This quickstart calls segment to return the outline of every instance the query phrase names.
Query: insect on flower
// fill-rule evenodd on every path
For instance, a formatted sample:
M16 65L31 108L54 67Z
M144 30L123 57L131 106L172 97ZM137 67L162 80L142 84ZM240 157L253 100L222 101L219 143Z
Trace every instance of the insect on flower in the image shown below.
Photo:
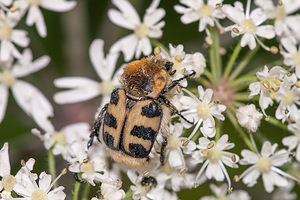
M124 87L115 89L111 94L110 102L103 107L94 123L88 144L88 149L92 144L95 136L99 142L103 141L109 151L112 158L117 162L123 163L135 168L144 168L148 167L150 160L149 155L158 134L160 133L163 139L160 152L160 161L163 166L164 162L164 153L167 142L168 129L167 127L170 120L170 112L171 110L188 122L192 123L183 117L173 104L169 101L165 95L167 93L179 84L183 80L196 74L195 71L177 80L170 81L169 77L175 74L176 70L172 70L173 63L157 55L130 62L124 69L124 71L119 80Z

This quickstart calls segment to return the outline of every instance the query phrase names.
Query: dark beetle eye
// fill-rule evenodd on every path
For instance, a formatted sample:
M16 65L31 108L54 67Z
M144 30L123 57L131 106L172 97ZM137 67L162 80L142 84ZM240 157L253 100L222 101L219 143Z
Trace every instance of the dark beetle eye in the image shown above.
M168 72L172 69L173 63L168 61L167 61L164 66L165 70Z

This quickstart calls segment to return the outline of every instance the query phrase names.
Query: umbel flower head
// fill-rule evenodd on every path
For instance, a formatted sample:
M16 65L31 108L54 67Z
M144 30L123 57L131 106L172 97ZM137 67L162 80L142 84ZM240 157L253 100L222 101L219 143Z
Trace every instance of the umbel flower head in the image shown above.
M110 51L113 53L116 53L120 51L124 54L125 61L129 61L134 57L139 58L141 54L148 55L152 53L152 47L149 38L160 38L162 35L162 29L166 23L160 20L165 16L165 10L158 7L160 0L153 0L151 4L147 9L142 21L137 12L133 6L126 0L112 0L113 4L120 10L110 9L108 13L109 19L114 23L122 27L134 31L131 34L120 39L115 43L112 46Z

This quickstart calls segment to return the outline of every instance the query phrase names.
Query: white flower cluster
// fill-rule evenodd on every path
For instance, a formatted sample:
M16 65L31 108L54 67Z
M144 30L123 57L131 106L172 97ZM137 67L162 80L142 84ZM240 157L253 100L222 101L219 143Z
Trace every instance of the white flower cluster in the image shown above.
M27 12L26 24L30 26L35 25L40 36L45 38L47 31L40 7L46 9L60 12L69 10L75 6L75 1L59 0L0 0L0 123L4 117L10 88L18 104L37 124L41 131L33 128L31 132L42 140L47 151L56 156L60 155L68 165L68 170L74 174L78 182L95 187L101 191L92 200L104 199L115 200L130 198L135 200L162 199L178 199L177 192L183 189L191 189L211 180L228 183L217 186L213 184L208 185L214 195L201 197L201 200L218 199L234 199L250 200L250 195L245 191L233 188L231 180L242 181L248 188L257 185L260 175L266 192L270 193L279 187L276 192L293 189L293 183L299 181L299 177L291 175L286 166L300 162L300 56L299 17L296 12L300 7L298 0L279 1L277 6L271 0L257 1L246 0L245 11L242 2L235 1L234 5L223 4L223 0L179 0L180 4L174 6L175 11L183 15L179 18L185 25L199 20L199 32L205 31L210 40L209 60L201 52L185 53L183 44L155 47L163 33L165 10L159 7L160 0L152 0L143 17L139 16L138 12L128 0L111 0L114 8L110 8L107 14L110 21L117 25L129 30L131 33L112 44L107 53L104 50L104 39L95 39L91 44L88 53L95 72L99 80L82 77L62 77L54 80L54 86L67 90L56 92L53 98L56 103L67 104L85 101L101 96L100 110L109 101L112 90L121 86L119 79L127 62L140 58L142 54L148 56L153 52L173 63L170 81L176 81L194 72L193 81L182 80L178 86L165 95L171 103L169 107L178 109L164 129L169 131L165 151L160 153L163 142L162 136L158 135L149 154L150 164L147 169L133 169L113 161L100 138L88 150L87 145L90 141L90 125L82 122L70 124L58 130L48 118L54 115L52 106L40 91L29 83L19 79L46 67L51 60L47 55L34 60L30 49L25 49L22 54L18 52L19 47L27 48L30 41L25 31L14 29ZM64 187L53 186L65 170L52 182L51 175L42 172L39 176L33 172L34 159L29 159L26 163L22 162L22 167L16 175L11 175L8 152L8 145L6 142L0 152L0 199L65 199ZM268 47L261 38L278 42L281 56L280 64L271 67L264 63L264 68L253 75L237 77L243 70L248 64L260 47L273 53L277 51L277 47ZM272 144L267 137L260 137L260 152L254 139L255 134L261 131L259 127L263 116L269 121L292 134L282 137L283 148L276 143ZM222 35L230 31L232 37L242 36L224 69L218 39L219 31ZM237 169L241 165L250 165L246 170L235 176L228 173L227 168ZM123 190L122 179L126 175L131 182L127 193ZM242 47L250 51L241 61L236 60ZM224 28L219 21L226 19L234 23ZM235 128L229 131L223 124L226 119ZM276 104L276 110L273 118L267 109ZM238 143L242 152L234 151ZM163 166L161 162L161 154L165 155ZM125 63L118 67L121 57ZM238 138L237 142L233 142L228 139ZM261 113L256 108L256 103L260 107ZM293 192L290 197L297 198Z

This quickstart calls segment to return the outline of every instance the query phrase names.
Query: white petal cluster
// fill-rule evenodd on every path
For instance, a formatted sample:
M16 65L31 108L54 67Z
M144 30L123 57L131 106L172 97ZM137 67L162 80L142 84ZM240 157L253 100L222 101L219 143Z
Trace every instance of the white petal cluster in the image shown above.
M250 104L250 105L240 107L236 112L236 117L238 121L241 126L246 128L248 131L253 133L256 132L257 129L263 116L264 115L257 111L254 104Z
M288 125L288 129L293 133L293 135L285 137L282 139L282 143L286 146L287 146L289 151L296 149L296 156L295 156L297 161L300 161L300 124L299 117L295 122Z
M294 32L296 33L300 31L299 26L299 15L296 14L297 10L299 10L300 6L300 2L296 0L281 0L280 3L274 4L274 1L270 0L255 0L255 4L264 10L269 19L273 19L274 21L274 26L276 35L280 36L289 37L294 37Z
M47 35L47 29L42 12L40 9L40 7L44 9L59 12L63 12L68 11L75 7L76 3L76 1L59 0L15 0L13 4L14 7L17 11L17 16L18 14L21 19L26 13L28 13L26 19L26 25L31 26L35 25L38 32L41 37L46 37Z
M176 70L176 73L172 76L172 80L176 80L182 77L195 71L197 73L192 77L195 78L199 78L201 74L203 74L204 71L206 67L206 61L203 55L199 52L198 52L191 54L186 54L184 50L184 48L182 44L177 45L176 47L171 44L169 44L169 53L165 50L162 48L160 48L158 53L164 58L172 62L173 62L172 71ZM187 81L183 80L181 83L182 86L185 87L187 86Z
M235 2L234 6L228 5L223 5L222 9L226 15L231 21L236 24L229 26L225 28L225 31L231 31L232 37L243 35L241 41L241 47L247 46L251 49L254 49L256 46L256 41L262 45L267 51L269 48L263 45L261 41L260 41L257 36L265 38L270 39L275 37L275 33L273 25L262 25L267 19L268 16L266 14L261 8L256 8L250 12L250 5L251 1L248 0L246 10L244 13L243 5L240 1Z
M186 7L179 5L175 5L174 8L178 13L183 14L180 19L181 19L182 23L187 24L189 24L196 21L199 21L199 24L198 31L201 32L205 30L207 31L207 26L215 26L215 24L219 25L218 20L218 19L222 19L226 17L225 16L217 7L218 3L220 6L223 2L223 0L208 0L207 3L203 0L196 0L192 1L184 0L180 0L180 3L186 6Z
M200 198L200 200L217 200L221 199L236 200L250 200L251 198L247 192L243 190L235 190L228 194L228 188L227 184L223 184L219 187L214 184L210 184L209 186L211 190L214 194L216 196L205 196Z
M165 10L158 7L160 0L153 0L151 4L147 9L145 14L142 20L133 6L126 0L112 0L113 4L120 10L113 9L109 9L108 16L111 21L117 25L132 31L134 32L127 36L123 37L113 44L110 50L113 54L121 51L124 55L125 61L129 61L134 57L139 58L141 54L148 55L152 53L152 47L149 38L160 38L162 35L162 29L166 23L160 20L165 16Z
M235 146L234 143L228 142L228 135L224 133L217 142L210 140L204 137L199 138L198 144L197 146L197 150L193 152L192 157L194 163L203 163L196 177L195 182L197 186L200 182L200 178L205 172L205 176L209 179L214 179L217 181L222 181L226 178L228 183L228 187L231 188L231 183L230 178L226 169L224 165L234 168L238 168L237 162L239 161L239 157L235 154L227 151L227 150L231 149Z
M300 48L299 43L296 42L290 38L283 38L281 41L281 43L283 47L280 52L283 55L284 59L283 61L285 65L295 68L296 75L299 79L300 77Z
M200 130L205 137L214 137L216 132L215 121L214 117L220 120L226 119L222 113L226 110L226 106L221 104L215 103L213 99L213 93L212 89L208 89L204 90L202 86L198 86L198 90L199 98L198 98L187 90L183 90L188 93L191 97L186 96L182 96L180 100L184 106L182 108L187 110L181 114L191 121L194 121L196 125L193 131L189 137L189 139L194 135L199 128L202 123ZM191 125L183 121L185 128L190 128Z
M282 149L276 152L278 144L272 144L268 141L264 142L260 153L255 153L249 150L244 150L240 153L244 158L240 160L240 164L245 165L252 165L240 175L240 179L242 179L245 184L250 187L256 184L259 177L261 174L264 185L266 191L271 193L274 189L274 186L284 187L288 185L288 182L286 178L289 178L297 181L297 179L278 168L291 161L291 159L289 156L290 152L284 149Z
M101 80L101 82L92 80L88 78L82 77L64 77L56 79L54 81L55 86L59 88L66 88L69 90L59 92L54 95L54 101L60 104L74 103L88 100L97 96L102 95L102 101L100 107L109 102L110 95L114 88L120 85L119 81L118 79L122 72L122 68L120 68L114 73L119 55L118 53L110 53L104 56L104 41L100 39L95 39L90 46L89 53L91 62L96 73Z
M249 86L250 91L249 98L251 98L255 96L256 95L260 95L259 98L259 104L263 112L266 116L265 112L265 108L266 109L271 105L273 105L273 99L275 94L279 89L282 84L284 77L287 73L287 71L281 67L279 66L275 66L273 67L269 70L267 66L265 66L263 71L255 73L260 81L252 83Z
M30 74L40 70L47 66L51 59L47 56L43 56L39 58L32 62L32 54L29 49L25 49L23 53L17 62L13 64L11 59L3 64L0 73L0 122L2 121L5 114L7 104L8 100L8 92L10 88L16 101L21 108L31 117L35 120L38 125L40 125L51 116L53 116L53 110L52 106L45 96L33 85L25 81L18 79L24 77Z

